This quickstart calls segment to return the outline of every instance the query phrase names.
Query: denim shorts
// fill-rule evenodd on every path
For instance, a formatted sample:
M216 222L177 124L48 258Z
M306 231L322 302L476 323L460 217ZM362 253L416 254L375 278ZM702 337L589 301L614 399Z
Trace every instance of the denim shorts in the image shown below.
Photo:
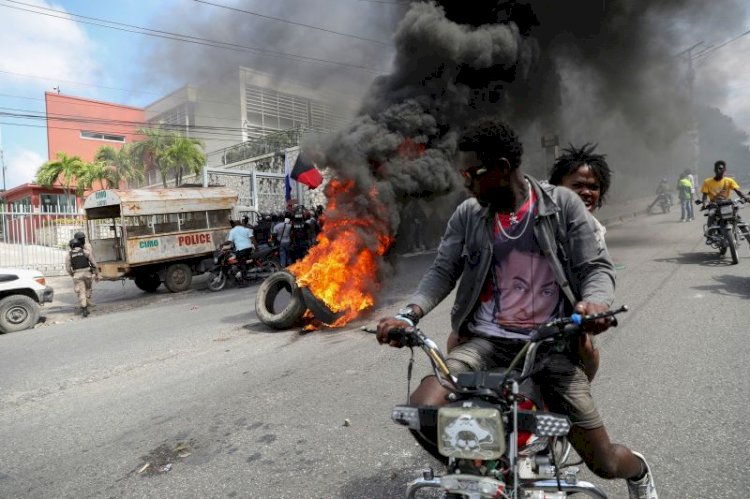
M590 382L581 367L572 359L570 352L555 352L541 344L536 358L537 366L543 366L539 372L533 376L533 381L540 386L547 409L552 412L567 415L573 424L585 429L596 429L604 425L592 396ZM522 340L492 339L473 337L467 341L456 346L448 355L447 364L453 375L464 372L489 370L508 366L526 342ZM524 360L517 367L520 371Z

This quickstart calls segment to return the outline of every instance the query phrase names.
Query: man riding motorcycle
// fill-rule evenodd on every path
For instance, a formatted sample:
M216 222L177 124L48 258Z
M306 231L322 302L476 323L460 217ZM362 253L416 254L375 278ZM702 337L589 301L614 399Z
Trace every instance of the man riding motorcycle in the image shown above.
M731 191L733 191L742 199L746 202L750 202L750 199L740 191L740 186L733 178L725 176L726 170L726 164L723 160L715 161L714 168L715 175L704 180L701 190L702 194L702 209L705 209L707 200L711 203L722 200L729 200L731 197ZM714 225L710 216L707 224L709 228Z
M388 333L394 329L413 325L450 293L461 277L451 315L452 330L450 342L459 344L451 350L447 362L452 373L491 369L500 366L522 348L534 328L550 319L572 312L590 314L607 311L614 298L614 269L603 241L596 238L594 221L579 197L567 188L542 185L520 171L522 147L514 131L502 123L490 121L476 124L464 132L459 145L466 184L473 196L458 207L449 221L435 260L406 308L395 317L380 319L377 336L380 343L388 343ZM592 397L590 384L576 355L578 348L570 346L561 352L551 351L538 379L550 410L567 415L574 425L567 437L591 470L602 478L627 478L630 498L658 499L652 475L643 456L611 442ZM414 406L445 406L448 391L432 376L425 378L410 398ZM597 334L609 328L609 319L603 319L590 325L587 333Z

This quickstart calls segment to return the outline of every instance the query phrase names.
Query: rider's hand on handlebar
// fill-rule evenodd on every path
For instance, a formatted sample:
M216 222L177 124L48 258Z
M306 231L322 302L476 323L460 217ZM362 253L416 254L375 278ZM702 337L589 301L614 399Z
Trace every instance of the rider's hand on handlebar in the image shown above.
M388 344L393 347L400 348L404 346L398 341L388 339L389 332L395 329L404 329L408 331L413 330L413 327L406 321L393 317L384 317L378 323L376 336L377 340L380 344Z
M586 322L582 325L582 331L596 335L605 331L613 324L613 319L609 317L606 318L598 319L594 321ZM583 315L589 315L607 312L610 308L605 305L596 303L581 301L576 304L574 308L576 313Z

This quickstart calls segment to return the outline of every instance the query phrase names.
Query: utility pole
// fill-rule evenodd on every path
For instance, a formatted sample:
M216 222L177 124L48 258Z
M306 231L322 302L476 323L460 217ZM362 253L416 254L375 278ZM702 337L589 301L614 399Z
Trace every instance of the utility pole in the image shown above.
M694 93L695 70L693 66L694 52L699 47L705 43L701 41L678 54L678 57L683 56L688 64L687 73L688 93L690 113L690 128L687 133L690 145L692 158L692 169L695 174L696 180L701 177L698 175L700 164L700 140L695 108ZM701 52L706 50L711 47L704 47Z
M2 145L2 130L0 127L0 168L2 171L2 175L3 187L2 191L3 193L7 190L6 185L6 166L4 162L4 153Z

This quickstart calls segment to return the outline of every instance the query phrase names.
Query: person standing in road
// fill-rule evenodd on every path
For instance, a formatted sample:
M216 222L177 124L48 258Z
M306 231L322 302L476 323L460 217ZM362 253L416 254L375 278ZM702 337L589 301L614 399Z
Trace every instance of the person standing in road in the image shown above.
M691 200L695 201L696 197L696 191L697 187L695 174L694 176L692 172L689 168L685 170L685 173L692 186L691 191Z
M454 306L451 311L452 337L461 337L446 359L452 375L507 366L511 359L522 350L539 324L575 311L584 315L607 311L614 299L615 271L606 248L595 236L595 224L579 196L564 187L544 186L521 170L522 146L515 132L506 125L496 121L478 122L465 130L459 140L460 161L466 185L472 196L457 207L450 219L433 263L408 303L395 317L385 317L378 322L377 338L380 343L398 347L400 342L388 340L392 329L412 327L456 288ZM643 455L611 441L592 396L590 383L576 358L576 349L569 346L563 351L548 354L543 367L534 374L550 411L567 415L573 424L567 438L590 469L601 478L626 478L630 499L659 499L651 471ZM445 406L449 392L434 376L427 376L410 397L413 406ZM585 328L592 334L601 333L612 324L608 319Z
M66 271L73 279L75 292L78 296L83 317L89 316L89 309L92 292L92 282L94 279L99 280L99 275L96 262L91 252L83 247L83 243L77 239L71 239L69 243L70 250L65 256L65 267Z
M286 213L282 222L277 223L274 227L273 230L274 235L279 244L280 266L284 268L291 263L290 257L291 255L291 234L292 230L291 217L291 213Z
M687 222L694 219L693 216L693 197L692 192L694 189L692 184L689 179L689 176L687 172L683 172L680 176L677 186L678 197L681 205L681 217L680 222Z
M247 276L247 262L256 245L256 242L253 234L253 230L242 224L235 224L230 231L227 238L234 244L237 259L243 279L240 285L245 285Z
M550 172L549 184L568 187L578 195L591 215L596 226L596 237L603 245L606 229L593 214L595 210L603 205L611 184L612 173L604 154L594 154L597 144L586 143L582 147L577 148L570 144L556 160ZM579 350L579 357L585 373L590 382L594 379L599 367L600 359L599 350L596 348L592 334L580 335Z
M90 256L92 261L95 261L95 257L93 251L92 245L86 241L86 237L84 232L79 231L74 234L73 238L79 241L85 251L87 251ZM93 309L96 306L92 298L92 288L89 286L87 296L87 304L89 309ZM96 266L96 264L93 265Z

